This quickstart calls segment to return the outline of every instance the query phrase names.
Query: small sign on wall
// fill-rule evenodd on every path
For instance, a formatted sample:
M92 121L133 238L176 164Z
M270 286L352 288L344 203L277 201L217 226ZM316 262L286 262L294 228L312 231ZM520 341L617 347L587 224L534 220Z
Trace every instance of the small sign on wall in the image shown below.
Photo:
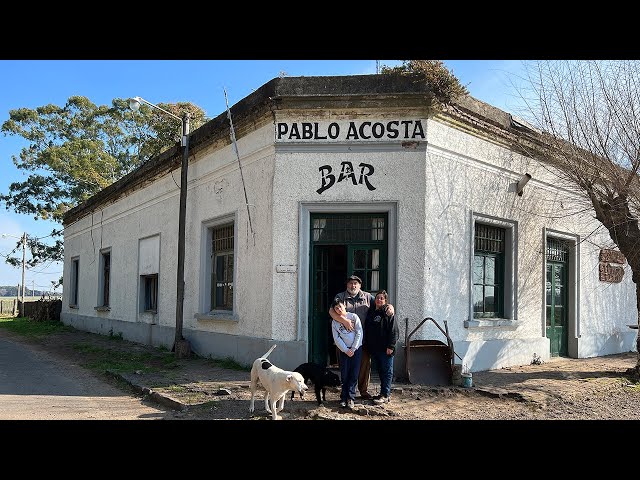
M599 256L599 280L604 282L613 283L619 283L622 281L624 273L624 265L626 261L625 257L618 251L610 249L601 249Z
M298 266L294 265L285 265L281 264L276 266L276 272L279 273L295 273Z

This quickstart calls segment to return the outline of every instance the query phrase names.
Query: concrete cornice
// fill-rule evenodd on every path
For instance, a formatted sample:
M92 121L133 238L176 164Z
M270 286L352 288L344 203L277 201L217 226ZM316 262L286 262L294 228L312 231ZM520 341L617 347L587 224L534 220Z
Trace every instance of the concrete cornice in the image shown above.
M235 132L238 139L269 122L275 122L277 117L297 111L319 111L329 109L347 111L356 109L359 113L377 109L385 110L407 109L424 112L426 116L436 113L432 108L432 95L427 85L416 76L379 74L375 75L297 77L274 78L231 107ZM182 149L178 143L173 147L150 159L135 170L68 211L64 217L64 225L68 225L97 209L181 166ZM480 130L502 143L509 145L518 133L513 127L511 115L467 95L439 113L439 118L455 126L473 130ZM229 121L225 111L190 134L190 158L216 144L225 146L231 143Z

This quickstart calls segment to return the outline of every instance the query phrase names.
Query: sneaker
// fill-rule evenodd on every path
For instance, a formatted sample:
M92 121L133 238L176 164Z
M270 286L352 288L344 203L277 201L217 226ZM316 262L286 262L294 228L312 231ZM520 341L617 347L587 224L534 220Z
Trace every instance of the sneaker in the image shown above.
M347 403L347 408L349 409L353 409L355 405L354 400L350 399L349 399Z
M369 400L373 399L373 396L367 392L363 393L362 393L360 397L365 400Z
M390 402L390 397L380 395L376 397L373 400L375 404L379 405Z
M342 408L346 408L347 406L347 402L343 401L340 402L340 407Z

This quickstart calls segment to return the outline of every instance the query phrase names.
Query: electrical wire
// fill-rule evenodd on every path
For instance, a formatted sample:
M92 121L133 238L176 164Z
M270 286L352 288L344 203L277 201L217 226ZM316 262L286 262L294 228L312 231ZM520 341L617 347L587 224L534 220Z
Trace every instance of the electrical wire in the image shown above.
M227 114L229 120L230 126L230 135L232 142L233 147L238 161L241 178L244 194L245 199L245 203L247 210L249 227L255 246L255 235L253 231L250 212L249 205L246 188L243 175L242 167L241 163L234 130L231 114L228 103L226 89L223 89L226 104Z

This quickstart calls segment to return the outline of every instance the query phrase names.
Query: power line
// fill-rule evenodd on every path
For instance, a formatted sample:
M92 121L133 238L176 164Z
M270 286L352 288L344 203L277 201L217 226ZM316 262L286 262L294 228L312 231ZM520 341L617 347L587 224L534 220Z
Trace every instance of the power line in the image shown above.
M39 270L41 271L30 271L30 273L46 275L50 275L59 274L63 273L63 271L55 272L48 272L44 270Z
M241 162L236 140L235 133L233 125L231 113L229 108L227 94L225 89L223 88L226 105L227 112L227 116L229 120L230 128L230 135L232 142L233 148L235 151L238 162L242 184L243 186L245 201L247 211L249 226L250 231L255 244L255 235L253 231L250 212L249 205L246 188L244 180Z

